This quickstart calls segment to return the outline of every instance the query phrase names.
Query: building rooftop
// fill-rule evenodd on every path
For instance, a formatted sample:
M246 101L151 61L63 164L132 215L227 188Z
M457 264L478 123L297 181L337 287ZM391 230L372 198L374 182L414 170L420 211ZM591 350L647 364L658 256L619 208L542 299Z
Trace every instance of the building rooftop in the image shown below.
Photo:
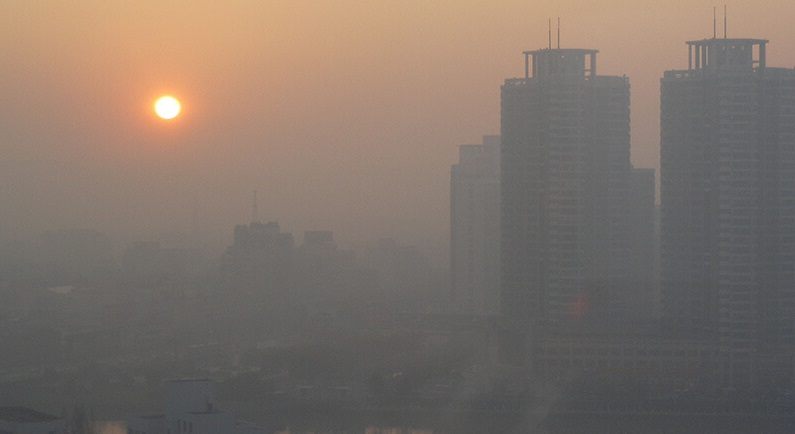
M15 423L35 423L48 422L60 419L60 417L55 416L44 413L25 407L0 407L0 420Z
M600 51L596 49L566 48L544 48L535 50L525 51L524 50L523 54L530 54L528 55L541 54L563 55L570 54L594 54Z
M742 38L714 38L687 41L688 51L688 71L705 69L711 73L728 71L732 73L739 72L746 73L757 69L765 70L767 64L766 57L768 40L764 39ZM677 78L690 78L688 77L673 77Z
M552 47L531 51L523 51L525 64L524 78L537 77L563 76L574 77L592 77L596 76L596 67L597 63L596 58L598 50L593 49L571 48L550 48Z
M696 40L692 40L685 42L689 45L754 45L766 43L770 41L765 39L745 38L707 38L705 39Z

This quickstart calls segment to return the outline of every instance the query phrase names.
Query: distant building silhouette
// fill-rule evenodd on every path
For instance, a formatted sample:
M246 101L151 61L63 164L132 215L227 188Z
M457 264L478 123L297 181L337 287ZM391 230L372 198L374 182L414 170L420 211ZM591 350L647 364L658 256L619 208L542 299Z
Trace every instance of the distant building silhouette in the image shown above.
M792 361L786 353L791 351L793 339L795 288L795 70L768 67L766 60L767 41L760 39L708 39L689 42L689 69L666 71L662 80L661 153L662 294L665 323L669 329L689 334L698 333L713 338L719 343L722 383L738 388L745 388L777 371L771 366L784 366L784 371L792 371Z
M657 287L657 251L658 245L656 233L656 206L655 201L656 191L655 170L648 168L634 168L631 173L630 192L628 206L629 222L628 231L631 249L631 254L629 260L629 277L632 289L630 303L634 316L648 318L659 318Z
M451 278L453 303L456 309L467 313L482 314L497 313L499 308L500 208L500 136L484 136L482 145L462 145L459 149L459 162L451 167Z
M295 253L294 239L292 234L282 232L277 222L269 222L264 224L259 222L253 222L248 225L237 225L234 230L234 242L227 250L223 258L222 270L228 285L247 290L263 295L286 292L291 276Z
M297 246L292 234L283 232L277 222L261 223L255 222L248 225L236 225L234 232L234 242L227 249L222 259L222 282L223 302L234 307L234 322L245 329L247 321L254 321L270 329L286 330L310 327L328 328L331 323L351 325L353 317L352 311L360 308L378 289L372 274L357 266L354 251L340 248L334 239L334 232L322 230L305 231L301 245Z
M353 289L358 285L354 278L354 251L340 249L335 241L332 231L315 230L305 232L301 246L296 251L295 280L300 291L297 295L305 302L310 302L318 306L328 306L345 292Z
M33 253L43 275L47 275L50 284L55 284L59 285L79 283L106 276L117 268L113 254L113 246L108 236L103 233L88 229L67 229L65 230L49 231L41 235L38 239Z
M329 274L336 275L340 269L349 269L353 267L354 252L353 251L340 249L334 239L334 235L332 231L313 230L304 232L303 242L298 250L300 261L305 269L305 273L312 273L320 275Z
M139 241L128 246L123 254L121 264L125 278L129 281L141 285L161 285L165 283L173 283L198 272L200 261L200 253L194 249L167 247L162 246L159 241Z
M543 49L525 53L525 77L506 80L502 87L501 232L501 257L502 313L514 325L558 329L588 323L617 323L637 315L632 306L638 288L632 283L629 199L631 195L630 132L630 87L627 77L597 75L597 49Z
M185 379L167 381L165 385L165 413L137 416L128 419L128 434L177 434L181 433L206 434L264 434L266 430L250 423L237 420L234 415L218 409L215 402L213 381L205 379Z
M24 407L0 407L0 433L51 434L64 434L67 432L66 419L48 414Z

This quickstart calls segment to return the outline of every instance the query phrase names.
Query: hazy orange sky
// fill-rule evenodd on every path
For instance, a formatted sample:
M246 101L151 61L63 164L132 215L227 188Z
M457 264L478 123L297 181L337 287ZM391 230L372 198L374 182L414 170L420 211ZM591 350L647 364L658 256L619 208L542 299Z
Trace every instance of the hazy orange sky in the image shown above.
M632 87L633 162L656 168L658 157L659 78L664 70L687 66L685 40L712 36L713 1L538 1L179 1L1 1L0 50L0 239L70 226L102 229L123 242L191 228L193 220L210 241L220 244L230 238L232 224L248 220L251 190L259 190L261 217L279 220L288 230L331 229L344 245L360 244L385 235L418 245L444 262L448 236L449 166L456 161L457 146L499 131L499 87L504 79L522 74L522 51L547 45L547 16L562 16L562 46L600 49L600 74L629 75ZM795 67L795 0L729 1L729 36L770 38L769 65ZM150 110L153 99L160 93L173 93L183 100L185 115L173 124L155 120Z

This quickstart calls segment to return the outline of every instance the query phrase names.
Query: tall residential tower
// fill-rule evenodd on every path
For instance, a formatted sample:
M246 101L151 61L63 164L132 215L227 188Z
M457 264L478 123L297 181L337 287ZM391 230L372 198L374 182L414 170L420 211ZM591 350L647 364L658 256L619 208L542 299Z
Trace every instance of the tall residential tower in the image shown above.
M783 349L791 346L793 336L795 281L795 70L768 67L766 61L767 41L760 39L714 39L688 41L689 56L688 69L666 71L661 83L662 97L661 111L662 293L664 323L672 330L692 335L696 332L719 343L722 381L735 387L748 386L771 369L754 369L762 363L790 363L778 357Z
M473 314L496 314L499 310L500 223L500 136L485 136L481 145L462 145L459 149L459 162L451 168L451 274L453 303L458 311Z
M523 78L507 79L502 87L501 131L502 135L501 181L502 209L501 263L502 313L514 326L562 329L575 325L619 321L633 315L633 278L630 268L631 247L628 206L631 195L630 132L630 87L627 77L597 75L597 49L549 49L525 52L525 73Z

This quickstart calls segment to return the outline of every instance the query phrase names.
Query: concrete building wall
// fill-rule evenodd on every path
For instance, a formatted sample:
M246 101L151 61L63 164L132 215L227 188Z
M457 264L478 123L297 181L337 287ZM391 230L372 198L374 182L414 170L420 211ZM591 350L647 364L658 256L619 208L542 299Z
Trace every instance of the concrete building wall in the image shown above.
M127 434L167 434L166 417L162 415L150 415L134 416L127 421Z
M660 387L663 391L696 387L710 389L715 387L717 371L717 346L712 342L695 339L671 339L649 334L631 335L604 335L575 334L564 336L549 336L537 343L534 364L537 377L552 382L565 382L583 378L614 384L628 382Z
M0 433L21 434L66 434L66 419L44 413L25 407L0 407Z
M624 77L596 76L596 50L540 50L524 54L532 57L532 77L529 65L526 78L506 80L502 88L502 230L502 310L511 322L556 327L583 321L620 321L631 316L632 287L629 260L631 252L628 209L630 174L629 81Z
M451 266L452 298L455 309L461 312L476 314L493 314L499 312L500 205L500 136L484 136L482 145L461 145L459 152L459 163L451 167Z
M25 423L21 422L12 422L0 421L0 433L27 434L66 434L65 422L61 421L41 422L29 422Z
M252 424L236 420L234 415L221 411L215 407L214 388L214 383L207 379L183 379L166 382L165 406L166 410L164 415L136 416L129 419L127 423L127 434L237 434L241 433L252 434L256 433L264 434L264 430Z
M166 417L171 418L176 415L193 412L206 412L211 411L215 408L214 385L212 381L207 379L185 379L183 380L174 380L166 382Z
M629 237L631 245L630 265L629 270L632 289L631 308L635 317L651 319L659 318L656 264L657 238L655 229L656 223L656 213L655 194L656 190L654 169L640 168L633 168L631 176L629 210Z
M795 239L795 193L795 71L766 67L766 40L740 39L713 39L689 42L691 54L690 70L666 72L662 80L661 140L662 264L663 317L669 330L713 336L719 345L722 381L731 387L745 388L753 386L757 378L759 356L765 352L791 351L793 315L792 302L795 289Z

